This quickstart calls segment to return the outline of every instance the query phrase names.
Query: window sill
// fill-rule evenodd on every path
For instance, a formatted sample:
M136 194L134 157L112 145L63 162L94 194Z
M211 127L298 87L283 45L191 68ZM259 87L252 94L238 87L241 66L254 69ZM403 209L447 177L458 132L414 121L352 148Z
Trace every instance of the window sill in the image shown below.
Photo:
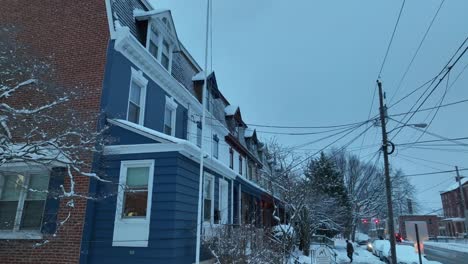
M22 240L32 240L41 239L43 238L43 234L39 231L0 231L0 239Z

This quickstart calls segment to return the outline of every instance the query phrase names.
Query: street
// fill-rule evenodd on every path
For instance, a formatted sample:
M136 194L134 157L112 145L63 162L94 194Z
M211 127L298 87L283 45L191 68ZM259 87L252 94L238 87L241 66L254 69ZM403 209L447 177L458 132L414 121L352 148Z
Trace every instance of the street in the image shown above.
M430 260L438 261L443 264L468 264L468 253L459 252L445 249L437 248L425 245L425 247L424 251L427 259Z

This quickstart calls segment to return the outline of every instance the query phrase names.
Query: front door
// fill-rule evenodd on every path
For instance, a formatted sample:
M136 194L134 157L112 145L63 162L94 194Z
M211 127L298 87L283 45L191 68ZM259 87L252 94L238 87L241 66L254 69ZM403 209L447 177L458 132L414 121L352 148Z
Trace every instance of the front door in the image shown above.
M220 179L219 184L219 203L220 219L220 223L223 224L227 224L228 222L228 211L229 207L228 206L228 190L229 190L227 181L223 179Z

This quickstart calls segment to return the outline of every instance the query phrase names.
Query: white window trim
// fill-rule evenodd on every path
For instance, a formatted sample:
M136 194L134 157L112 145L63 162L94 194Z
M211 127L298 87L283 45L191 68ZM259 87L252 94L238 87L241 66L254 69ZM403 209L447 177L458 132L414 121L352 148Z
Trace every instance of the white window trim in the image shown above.
M20 193L18 204L16 211L15 222L12 230L0 230L0 239L42 239L42 234L40 230L19 230L21 224L22 214L24 210L24 202L25 202L29 186L30 179L32 174L44 173L48 175L50 180L50 172L46 169L36 167L31 168L30 166L23 164L18 164L18 166L11 167L16 168L10 172L23 174L25 177L24 187ZM0 197L4 189L0 188ZM44 214L45 209L43 207L42 214ZM4 183L1 183L2 187L4 186ZM45 201L48 199L46 197ZM49 185L49 181L47 185Z
M140 99L140 107L139 120L138 124L140 125L144 125L144 121L146 106L145 108L146 102L146 96L148 80L144 77L142 71L137 70L132 67L131 70L131 77L129 87L129 89L127 107L126 120L128 120L129 111L130 103L130 99L132 83L134 83L140 87L141 88Z
M212 180L211 189L211 204L210 221L208 222L203 219L203 223L211 225L214 224L214 201L215 179L214 175L208 174L210 173L205 172L204 181L207 179L211 179ZM205 186L205 185L206 184L202 185Z
M148 27L147 32L146 47L145 47L148 51L149 53L149 46L150 40L152 36L153 31L156 31L158 35L159 39L157 44L158 48L158 53L156 59L161 65L165 70L171 74L172 67L172 63L174 47L174 42L172 38L167 36L172 32L168 32L167 27L162 21L160 23L164 25L162 26L157 26L154 21L158 21L152 19L149 24ZM167 42L169 46L169 52L168 57L169 61L168 68L167 70L162 64L162 59L163 41ZM163 30L160 29L163 28Z
M116 206L116 211L112 246L142 247L146 247L148 246L151 211L153 187L154 171L155 160L130 160L128 161L121 161L118 192ZM127 173L127 169L134 167L149 167L148 191L147 204L147 215L143 218L123 218L122 216L124 193L124 188L126 184Z
M165 107L166 108L170 109L172 111L171 122L171 136L175 136L176 127L176 123L177 109L178 105L172 97L166 96L166 100ZM164 131L164 126L163 128L163 133ZM163 127L165 123L166 122L164 122ZM165 119L165 116L164 117Z
M220 178L219 180L219 184L218 191L219 189L218 198L218 207L220 224L227 224L229 223L229 184L227 180ZM222 185L224 184L227 186L226 191L227 191L226 202L226 207L225 211L227 215L226 214L226 219L225 223L222 222L222 216L221 218L222 210L221 203Z

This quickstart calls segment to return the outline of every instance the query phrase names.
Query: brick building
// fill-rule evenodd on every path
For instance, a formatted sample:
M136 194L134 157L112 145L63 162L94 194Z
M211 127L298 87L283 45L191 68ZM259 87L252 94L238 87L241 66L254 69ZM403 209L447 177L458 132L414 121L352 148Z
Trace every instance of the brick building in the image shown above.
M462 202L460 190L458 181L444 191L440 193L442 202L444 217L442 221L442 224L444 228L444 235L449 236L459 236L465 233L465 212L462 207ZM463 177L462 182L462 186L464 193L465 197L468 198L468 179ZM468 205L468 203L465 199L465 209Z
M49 64L54 71L50 73L50 81L63 88L63 92L78 92L83 95L66 103L61 107L73 108L80 117L91 116L99 113L102 87L108 42L109 30L105 2L101 0L70 1L65 4L61 0L31 1L4 0L0 9L0 30L10 29L10 37L16 42L27 47L28 56L34 57ZM42 228L23 229L25 215L20 227L11 229L3 224L0 233L0 263L78 263L85 216L86 204L86 199L75 199L73 212L59 232L55 233L55 226L50 229L45 228L45 214ZM55 220L59 221L67 218L66 199L51 199L47 197L44 213L50 215ZM39 104L47 101L47 97L34 94L21 93L9 98L19 107L30 104ZM84 193L88 192L89 177L79 176L75 178L77 192ZM10 202L5 201L8 191L3 190L3 197L0 201L0 214L7 218L6 208ZM0 195L4 186L9 186L5 179L12 179L12 175L1 175L0 181ZM92 153L83 153L82 159L88 162L92 161ZM45 175L49 183L49 192L53 186L52 175ZM93 122L96 127L96 120L89 120L83 117L82 122ZM35 243L45 243L40 247L34 247ZM62 124L56 123L51 131ZM65 186L69 185L69 181L65 179ZM41 220L41 215L33 216ZM81 91L76 89L86 89Z
M408 221L419 221L426 222L428 230L429 236L430 237L435 237L439 235L439 217L436 215L401 215L403 216L399 216L398 220L399 226L399 232L402 236L402 237L406 239L407 238L405 222Z

